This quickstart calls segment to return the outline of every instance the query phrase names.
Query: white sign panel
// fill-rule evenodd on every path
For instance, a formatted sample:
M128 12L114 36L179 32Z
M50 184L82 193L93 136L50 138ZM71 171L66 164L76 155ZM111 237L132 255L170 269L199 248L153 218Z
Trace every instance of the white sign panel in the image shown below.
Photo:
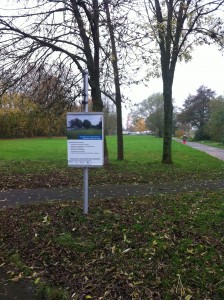
M79 113L67 113L67 139L68 161L68 166L77 167L92 167L103 166L104 160L104 147L103 124L103 113L85 113L87 112Z

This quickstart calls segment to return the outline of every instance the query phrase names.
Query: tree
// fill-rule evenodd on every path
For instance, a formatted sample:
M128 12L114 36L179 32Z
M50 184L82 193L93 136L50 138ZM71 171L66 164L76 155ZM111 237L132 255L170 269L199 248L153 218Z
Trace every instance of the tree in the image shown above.
M146 99L141 102L137 104L134 111L132 111L132 117L135 122L139 119L143 118L146 126L147 128L160 137L164 136L163 135L163 126L164 116L163 99L163 95L160 93L154 93Z
M62 65L60 68L63 69L58 73L57 66L46 64L44 65L40 65L37 70L35 66L27 65L30 70L28 75L22 80L21 84L18 88L31 98L33 99L33 101L39 105L45 113L54 111L53 112L59 115L64 112L65 109L70 109L71 105L75 104L74 97L72 100L74 89L73 85L75 84L74 79L74 75L70 70L66 70L66 67Z
M145 121L143 118L140 118L136 120L134 124L135 131L140 132L144 132L146 130L146 126Z
M40 64L49 61L57 61L60 70L62 63L67 66L70 70L75 69L75 75L78 69L81 74L87 65L89 73L89 81L91 88L91 93L93 104L93 111L101 111L103 107L101 96L102 89L108 97L108 89L103 88L111 85L106 83L111 80L111 74L114 72L115 98L112 91L109 91L110 99L115 99L117 109L118 159L123 159L122 114L121 106L122 96L120 91L121 79L126 80L128 76L120 75L122 68L117 62L121 59L121 55L117 53L117 44L122 45L126 52L128 44L121 37L127 36L124 33L124 25L127 31L128 26L125 26L124 21L127 22L127 16L130 11L130 1L127 8L127 1L118 1L96 0L84 1L70 0L66 1L62 0L48 0L44 1L36 0L19 1L15 0L9 0L7 14L3 13L0 17L0 30L2 34L1 48L5 50L1 52L3 58L7 57L6 65L2 59L2 73L6 74L11 67L16 70L7 82L9 87L16 83L19 84L26 74L26 72L22 67L25 62L33 62L38 69ZM122 4L124 6L122 19L114 13L114 8L118 12ZM80 86L79 77L76 74L73 89L74 91L74 86ZM105 72L105 61L107 65L112 64L113 72L109 69ZM81 89L79 88L74 95L73 100L76 96L81 94ZM113 51L106 51L107 48ZM130 31L135 32L132 28ZM110 39L106 39L109 35ZM57 59L55 53L57 53Z
M146 124L148 128L149 129L155 134L159 137L163 137L163 126L164 114L163 99L163 95L159 93L158 93L150 96L147 100L148 111L150 111L150 113L147 118L146 120Z
M99 122L96 126L97 129L102 129L102 121L99 121Z
M220 142L224 143L224 98L221 96L219 96L219 97L211 101L211 116L208 125L207 124L208 131L213 141Z
M20 87L38 106L38 114L41 114L44 119L45 117L48 121L48 135L51 136L54 132L53 128L55 123L54 118L60 118L65 112L65 111L72 107L74 100L71 100L70 92L74 83L73 79L71 78L72 74L66 74L65 66L60 66L64 68L64 70L60 75L52 65L45 65L37 70L34 69L29 75L25 77L23 81L27 80L29 84L25 83Z
M114 106L113 102L108 101L108 99L105 99L107 100L104 100L104 111L103 109L104 115L104 122L105 134L108 135L115 135L117 131L117 115L115 109L115 104Z
M17 93L7 93L2 96L0 107L0 129L1 127L0 136L2 138L18 138L38 136L46 136L53 135L58 136L65 135L65 112L59 115L52 110L48 112L48 117L43 113L42 109L33 99L28 97L23 94Z
M70 69L74 66L81 76L87 65L89 73L89 81L94 111L102 111L103 107L103 103L101 98L100 77L100 37L99 33L100 11L98 0L92 0L87 2L74 0L64 1L53 0L49 1L30 0L24 1L8 0L9 8L4 15L5 10L1 10L0 23L0 45L2 50L0 53L0 59L1 73L5 75L9 73L8 81L3 87L4 90L22 82L20 81L31 71L24 69L24 65L33 62L37 66L42 65L48 61L56 61L59 69L63 63ZM105 162L107 162L108 156L106 144L105 147ZM78 74L75 79L78 83ZM13 9L18 6L18 9Z
M117 114L117 159L120 160L124 160L123 140L122 127L122 100L120 86L120 80L118 64L118 59L116 45L114 28L113 24L111 20L111 16L109 6L109 2L108 0L104 0L104 4L106 15L107 24L109 31L111 44L112 54L112 64L114 76L115 96L116 110Z
M88 120L84 120L83 123L83 127L87 129L91 128L92 125L90 121Z
M102 91L110 100L112 100L116 107L116 116L117 124L116 128L117 134L117 160L124 160L123 141L122 114L122 104L127 98L121 92L121 88L123 84L128 85L138 82L137 77L137 72L140 68L139 59L140 50L140 45L143 39L144 34L139 35L139 29L142 25L138 22L134 22L133 17L136 13L136 5L135 1L129 1L123 0L119 1L103 0L104 8L106 17L105 18L105 22L107 25L107 29L104 35L104 39L106 39L103 49L106 58L104 68L104 75L106 79L103 84Z
M17 85L12 85L6 93L1 98L1 102L4 104L7 98L10 106L16 102L16 106L20 111L20 118L17 111L17 116L19 120L24 119L24 126L19 129L19 137L34 136L43 135L41 136L63 135L65 132L63 122L65 122L65 111L69 109L74 109L74 100L71 99L74 81L73 73L68 70L62 63L59 69L54 63L50 64L40 64L30 63L22 67L27 72L25 76L20 79L20 83ZM9 70L1 79L2 85L3 88L14 77L13 70ZM19 126L11 131L11 137L17 137L15 135L18 130ZM5 112L8 116L12 114L12 110ZM13 124L10 120L10 124L13 125Z
M172 164L172 131L173 113L172 92L175 70L178 58L188 60L190 57L190 51L194 45L199 45L205 43L222 42L223 30L223 20L218 16L213 15L215 12L223 7L224 1L198 0L184 0L180 1L168 0L164 1L160 0L148 0L145 4L148 16L148 24L147 29L151 29L150 33L157 44L160 55L160 61L163 86L164 108L164 131L163 154L162 162L168 164Z
M189 95L185 102L184 102L182 111L179 115L179 121L190 124L192 127L196 127L197 128L196 139L204 139L208 138L208 134L206 131L206 127L208 123L210 118L211 109L211 104L212 98L213 100L215 96L215 92L208 88L204 86L200 86L197 91L196 95Z
M74 118L76 119L72 119L70 122L70 127L73 128L73 127L76 128L74 127L78 128L82 128L83 124L83 122L78 118Z

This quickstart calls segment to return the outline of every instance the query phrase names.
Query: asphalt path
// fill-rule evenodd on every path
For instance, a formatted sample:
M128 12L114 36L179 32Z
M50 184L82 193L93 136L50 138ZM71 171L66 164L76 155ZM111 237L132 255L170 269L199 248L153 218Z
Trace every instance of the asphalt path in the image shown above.
M221 160L224 160L224 149L217 148L210 146L205 145L200 143L192 142L187 142L186 145L198 150L204 152Z
M152 184L142 185L138 184L126 185L110 185L89 187L89 200L100 199L110 200L114 198L123 197L146 196L158 194L173 194L188 191L196 191L217 190L224 189L224 180L216 180L214 181L196 181L174 182L170 182L159 184ZM33 204L43 202L55 201L72 200L83 200L83 188L67 188L59 187L48 189L44 188L34 189L19 189L7 190L0 192L0 209L10 207L17 205Z

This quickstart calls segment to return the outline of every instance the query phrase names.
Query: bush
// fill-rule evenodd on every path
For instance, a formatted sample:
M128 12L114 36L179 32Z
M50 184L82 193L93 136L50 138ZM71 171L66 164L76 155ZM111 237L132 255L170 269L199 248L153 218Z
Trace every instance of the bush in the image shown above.
M185 132L183 129L179 129L181 130L176 130L175 133L175 137L182 138Z
M195 133L195 135L193 140L196 141L207 140L211 140L211 137L210 136L204 128L202 128L198 129Z

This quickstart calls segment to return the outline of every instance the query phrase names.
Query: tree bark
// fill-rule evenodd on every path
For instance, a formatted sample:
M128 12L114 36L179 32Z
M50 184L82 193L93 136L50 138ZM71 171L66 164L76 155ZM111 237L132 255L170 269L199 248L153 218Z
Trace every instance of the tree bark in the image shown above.
M172 164L172 134L173 114L172 93L172 83L168 78L164 80L163 86L164 106L164 129L163 148L163 152L162 163L167 164Z
M103 110L103 104L101 96L101 92L100 88L99 83L97 85L95 81L91 83L93 84L92 85L91 92L92 99L94 99L93 104L93 111L94 111L98 112ZM109 165L109 156L107 144L105 134L104 135L104 164L105 166ZM98 79L100 78L96 78L96 80Z
M111 21L110 12L108 2L108 0L104 0L105 12L106 10L107 23L110 35L111 44L112 52L112 64L114 75L114 81L116 98L115 101L117 116L117 159L120 160L124 160L123 140L122 123L122 100L120 88L119 72L118 65L117 54L115 38L113 25Z
M124 156L123 141L122 118L122 114L121 99L117 102L116 106L117 110L117 159L120 160L124 160ZM120 94L119 97L120 98L121 98ZM117 97L116 98L117 100Z

